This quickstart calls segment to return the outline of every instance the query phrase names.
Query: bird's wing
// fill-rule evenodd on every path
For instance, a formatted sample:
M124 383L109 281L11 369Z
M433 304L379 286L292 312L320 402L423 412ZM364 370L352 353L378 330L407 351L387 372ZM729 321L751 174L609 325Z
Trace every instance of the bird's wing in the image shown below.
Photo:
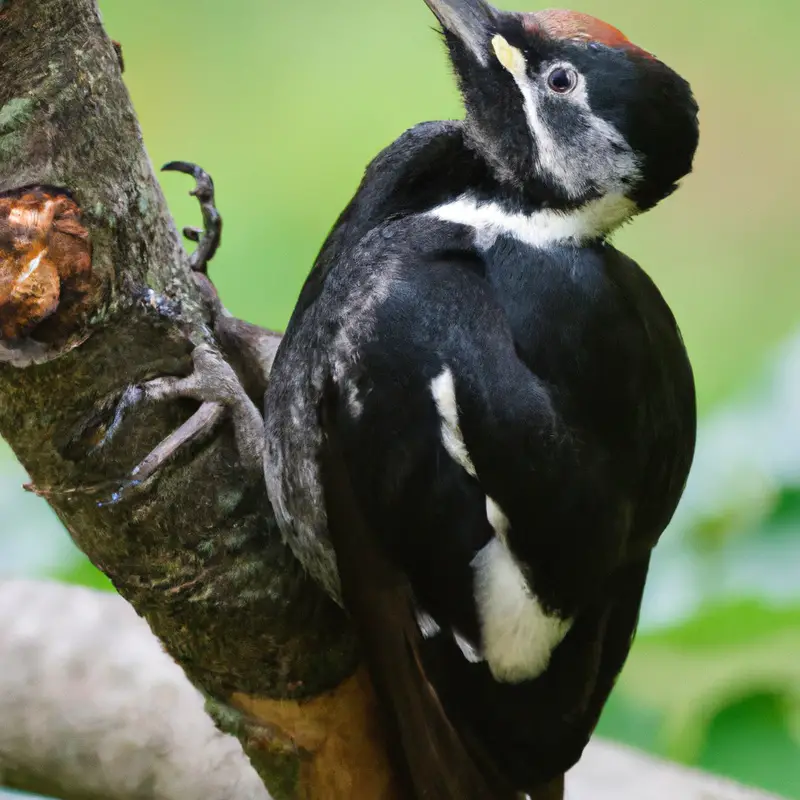
M327 424L337 443L323 478L327 512L348 607L360 628L374 671L410 760L438 753L463 766L464 786L484 797L462 754L468 752L487 782L499 778L527 791L558 776L578 759L627 652L635 626L648 557L629 564L622 555L629 536L629 499L603 467L605 460L582 441L579 447L562 423L554 396L518 357L505 319L466 255L449 251L403 272L372 316L371 339L360 342L358 356L336 370L336 411ZM520 626L514 621L530 595L520 584L519 563L507 557L504 526L513 526L532 538L530 553L542 553L539 562L524 564L534 592L541 586L544 602L523 610ZM513 664L529 656L540 661L530 675L497 677L486 661L489 643ZM478 584L488 584L488 618L481 619ZM478 563L489 547L496 552L481 579ZM573 620L571 629L561 624L567 615Z
M469 749L448 717L425 671L420 650L422 636L417 624L413 596L407 577L388 559L375 534L369 528L354 496L337 429L338 405L331 391L320 410L323 434L320 455L320 469L323 482L329 533L336 549L343 599L352 617L380 701L392 759L409 797L430 800L513 800L520 796L486 758L480 758L480 750ZM561 800L562 794L538 795L536 800Z

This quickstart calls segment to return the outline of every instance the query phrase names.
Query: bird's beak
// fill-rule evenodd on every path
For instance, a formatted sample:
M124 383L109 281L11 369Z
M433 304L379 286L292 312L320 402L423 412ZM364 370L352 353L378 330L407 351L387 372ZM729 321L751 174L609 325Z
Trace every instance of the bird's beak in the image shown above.
M493 25L498 13L491 5L483 0L424 0L436 16L443 28L462 42L474 55L483 66L487 64L489 56L489 47Z

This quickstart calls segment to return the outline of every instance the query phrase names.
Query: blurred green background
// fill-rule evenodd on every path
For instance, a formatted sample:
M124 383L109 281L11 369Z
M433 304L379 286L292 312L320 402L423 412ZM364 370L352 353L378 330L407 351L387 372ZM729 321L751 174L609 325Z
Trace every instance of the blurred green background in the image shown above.
M701 106L702 139L694 173L675 196L622 232L615 242L647 268L675 310L695 366L703 424L697 461L684 503L654 562L638 643L600 726L602 734L800 799L800 336L800 239L797 235L800 126L800 65L793 23L800 20L797 0L583 0L576 8L607 20L691 79ZM429 13L422 0L296 0L289 2L254 0L99 0L107 28L123 45L127 80L154 163L177 159L197 161L213 174L225 223L224 243L211 272L228 307L235 315L276 328L284 325L306 273L327 230L356 187L366 162L401 132L421 120L460 116L458 97ZM39 574L107 585L71 546L43 502L23 493L21 471L0 442L0 575ZM196 224L198 215L187 178L170 175L162 183L179 225Z

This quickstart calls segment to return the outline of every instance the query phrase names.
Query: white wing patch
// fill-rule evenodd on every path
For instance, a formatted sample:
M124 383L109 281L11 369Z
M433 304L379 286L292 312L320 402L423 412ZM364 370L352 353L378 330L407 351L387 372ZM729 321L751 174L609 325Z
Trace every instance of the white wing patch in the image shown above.
M441 627L431 615L424 611L420 610L416 614L417 625L424 639L428 640L440 635L442 631ZM452 637L465 659L471 663L479 663L484 660L478 648L455 630L451 630Z
M456 644L467 661L471 663L481 663L484 659L479 650L468 640L455 631L453 637Z
M424 639L429 639L437 635L442 631L439 625L427 612L421 611L417 613L417 624Z
M569 212L544 209L528 214L507 211L497 202L479 202L473 197L466 195L432 210L430 214L440 220L461 224L474 228L476 245L483 250L493 246L498 236L509 235L530 246L543 249L559 244L570 243L578 244L605 236L633 216L638 210L634 202L620 194L609 194L587 203Z
M507 535L509 527L509 521L505 514L500 507L492 498L487 495L486 500L486 516L498 539L505 544L507 540Z
M453 375L447 366L431 383L431 391L441 422L441 436L443 445L451 457L468 472L471 476L476 477L476 471L469 454L460 428Z
M508 519L496 501L486 496L486 516L496 535L472 560L475 582L475 596L481 631L482 646L481 651L454 630L454 640L467 660L473 663L486 660L496 680L511 683L534 679L545 671L553 651L569 630L571 622L546 613L530 588L517 562L507 545ZM453 375L447 366L431 383L431 391L441 422L441 439L446 451L470 476L477 477L460 428ZM440 631L437 623L435 633L423 618L417 621L426 639Z
M516 683L536 678L544 672L548 665L553 651L568 632L571 622L546 613L533 593L513 555L502 540L494 537L476 556L472 563L475 575L475 592L483 642L483 651L493 676L500 682Z

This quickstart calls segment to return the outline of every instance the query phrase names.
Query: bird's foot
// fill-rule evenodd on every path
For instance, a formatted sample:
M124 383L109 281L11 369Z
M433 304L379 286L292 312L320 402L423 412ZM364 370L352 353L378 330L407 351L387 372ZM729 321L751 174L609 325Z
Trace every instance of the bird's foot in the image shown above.
M101 507L118 503L133 490L141 486L181 449L191 443L210 435L226 413L231 414L241 465L249 473L261 473L264 436L263 418L246 392L234 370L217 350L206 344L200 344L192 352L193 372L185 377L161 377L140 385L128 387L117 402L112 419L102 438L93 448L95 453L107 447L119 431L125 419L132 410L146 402L158 402L182 398L195 400L202 404L192 417L165 439L138 464L107 500L98 503Z
M112 418L98 444L93 447L94 452L104 449L112 442L129 413L144 402L158 402L183 398L198 401L201 406L187 421L165 439L139 463L101 506L119 503L158 472L176 453L190 444L209 436L226 414L231 414L241 465L246 472L261 474L264 433L263 418L250 397L263 396L270 368L280 337L274 333L235 319L226 312L207 273L209 261L213 258L220 244L222 219L215 205L214 184L209 174L195 164L175 160L161 169L192 175L196 185L189 193L200 201L204 229L186 227L183 232L187 239L198 243L189 260L196 282L210 308L214 333L222 352L206 342L196 342L192 352L193 370L187 377L161 377L140 385L129 386L117 401ZM145 305L165 319L179 319L180 310L167 300L149 291Z

